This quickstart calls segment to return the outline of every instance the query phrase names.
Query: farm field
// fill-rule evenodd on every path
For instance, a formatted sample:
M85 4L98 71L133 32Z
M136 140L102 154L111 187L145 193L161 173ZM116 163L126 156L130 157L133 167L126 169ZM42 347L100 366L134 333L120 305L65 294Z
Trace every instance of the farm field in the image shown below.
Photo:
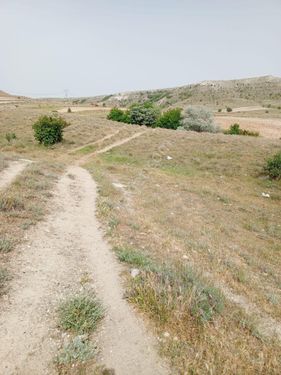
M270 181L263 171L264 161L280 149L281 120L230 114L216 115L215 120L225 129L236 121L244 128L261 132L259 137L235 136L149 128L114 122L106 119L107 111L95 109L61 114L70 124L64 131L64 142L48 148L38 145L33 138L32 125L41 114L50 115L72 104L59 101L29 101L0 107L0 178L12 163L26 163L23 170L6 182L0 193L0 243L4 250L0 252L1 328L9 327L9 332L0 338L1 355L0 374L6 367L11 375L17 366L25 373L39 365L40 373L53 374L107 373L103 366L122 374L133 373L129 357L140 366L140 374L279 374L281 353L281 317L280 313L281 293L281 209L281 181ZM86 340L100 348L94 359L86 360L73 368L53 360L74 335L72 331L68 340L57 322L57 308L61 300L81 289L88 291L94 290L107 309L96 333L89 333ZM5 134L15 132L16 139L8 141ZM13 357L13 351L22 353L16 361ZM22 317L23 323L18 326L14 323ZM131 341L133 332L136 338L136 345ZM4 348L8 339L9 354ZM40 343L41 350L34 351ZM25 355L28 360L22 365Z

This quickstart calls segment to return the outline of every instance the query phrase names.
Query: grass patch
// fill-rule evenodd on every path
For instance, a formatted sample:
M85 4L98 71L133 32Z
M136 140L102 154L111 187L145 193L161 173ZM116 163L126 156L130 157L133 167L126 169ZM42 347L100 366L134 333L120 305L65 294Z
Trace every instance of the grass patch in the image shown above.
M97 147L96 145L88 145L84 147L83 147L76 151L76 154L80 154L82 155L96 151Z
M101 157L106 163L116 164L120 164L139 165L140 163L141 162L137 159L129 155L118 154L118 153L112 151L111 153L109 150L109 152L102 154Z
M139 251L126 248L115 248L119 261L135 266L139 267L142 271L138 277L132 280L130 285L128 297L130 301L134 302L143 310L149 313L161 323L165 323L170 320L174 320L180 311L185 312L180 318L184 320L184 314L187 313L197 319L204 323L213 320L217 314L222 312L224 305L224 299L222 293L216 288L206 283L192 270L188 267L178 266L173 267L165 265L158 265L154 262L146 255Z
M0 196L0 211L6 212L13 211L21 211L25 209L25 205L22 199L22 198L17 195L13 195L9 193L2 193Z
M13 242L10 240L6 238L0 238L0 253L6 253L10 252L13 248Z
M10 279L10 276L7 270L3 268L0 268L0 294L4 292L5 290L6 285L7 281L11 280Z
M195 171L190 169L185 166L175 164L177 165L165 165L161 167L161 170L165 172L170 175L181 176L193 176L195 173Z
M114 249L116 253L119 260L119 261L138 267L147 269L151 269L154 268L151 260L148 256L141 252L133 249L127 248L119 248L117 247Z
M70 331L81 334L82 333L88 333L92 332L96 329L98 324L104 316L104 309L98 299L93 295L81 294L70 298L67 300L61 303L58 311L59 313L59 326L64 329Z
M75 336L71 341L71 342L64 346L56 358L56 363L59 367L67 365L72 365L78 362L85 362L91 360L97 354L97 350L96 346L91 346L89 342L84 338L80 336Z

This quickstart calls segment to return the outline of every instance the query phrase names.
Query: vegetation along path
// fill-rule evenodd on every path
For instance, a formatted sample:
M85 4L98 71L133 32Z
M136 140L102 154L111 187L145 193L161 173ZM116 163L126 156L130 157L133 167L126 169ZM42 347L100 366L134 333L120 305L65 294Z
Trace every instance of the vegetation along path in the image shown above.
M121 268L104 239L95 215L96 185L87 171L77 166L70 167L59 181L51 203L53 208L52 212L45 220L28 233L27 241L19 250L14 266L17 270L17 275L11 283L11 292L1 306L0 321L0 374L11 375L56 374L56 369L53 361L59 346L60 335L55 317L60 299L81 286L78 281L86 274L106 310L105 318L98 334L98 345L101 349L99 361L115 371L116 375L146 375L169 374L168 370L156 354L154 340L124 298L119 276Z
M3 170L0 175L0 189L4 189L5 188L12 183L12 181L16 178L18 174L20 174L31 161L23 159L21 159L17 161L12 161L8 166L8 167Z

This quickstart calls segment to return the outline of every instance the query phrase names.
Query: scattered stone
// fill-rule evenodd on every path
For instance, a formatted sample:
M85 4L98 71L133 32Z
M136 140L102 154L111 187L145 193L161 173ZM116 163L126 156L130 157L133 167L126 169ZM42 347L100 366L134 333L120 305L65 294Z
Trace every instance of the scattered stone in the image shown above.
M266 193L263 192L262 195L263 197L270 198L270 194Z
M166 338L169 338L170 336L169 332L164 332L163 336Z
M188 258L188 256L187 255L183 255L182 258L182 259L187 260Z
M134 278L138 276L140 272L140 270L135 268L131 270L131 276Z
M173 158L171 156L167 156L167 160L172 160Z

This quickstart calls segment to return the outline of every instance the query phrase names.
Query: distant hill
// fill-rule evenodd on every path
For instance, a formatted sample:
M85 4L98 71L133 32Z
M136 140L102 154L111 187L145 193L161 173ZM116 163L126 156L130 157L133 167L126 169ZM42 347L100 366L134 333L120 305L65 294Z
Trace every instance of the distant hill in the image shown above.
M97 102L102 103L106 106L127 106L133 103L149 102L157 104L164 108L177 106L182 107L189 105L207 105L214 109L223 108L226 106L237 107L243 106L264 105L272 104L281 106L281 78L272 76L259 77L233 80L204 81L200 83L183 86L179 87L155 90L128 92L121 93L94 98Z
M0 91L0 97L10 97L13 96L1 90Z

